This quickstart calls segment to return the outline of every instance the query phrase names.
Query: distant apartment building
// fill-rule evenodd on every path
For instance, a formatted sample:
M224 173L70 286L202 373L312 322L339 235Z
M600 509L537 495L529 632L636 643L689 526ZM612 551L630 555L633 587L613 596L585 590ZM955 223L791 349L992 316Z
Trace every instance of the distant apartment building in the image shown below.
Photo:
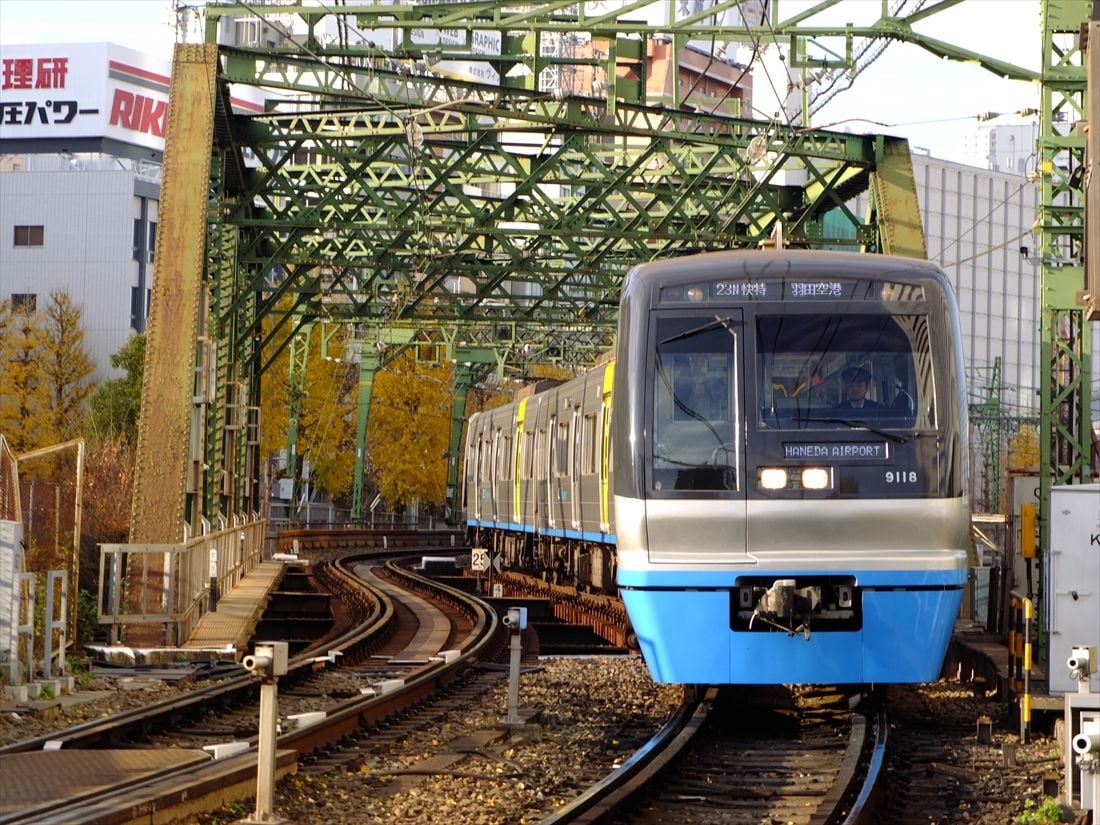
M991 123L981 124L963 137L963 159L966 164L980 168L1023 176L1036 171L1037 144L1040 125L1036 122L998 125Z

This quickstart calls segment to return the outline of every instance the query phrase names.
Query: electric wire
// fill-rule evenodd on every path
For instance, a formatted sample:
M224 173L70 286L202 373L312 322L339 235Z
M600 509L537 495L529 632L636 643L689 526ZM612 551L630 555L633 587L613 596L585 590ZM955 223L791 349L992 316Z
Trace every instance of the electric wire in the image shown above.
M997 250L1005 247L1029 234L1033 230L1027 229L1013 237L1008 239L1001 243L984 249L968 257L957 260L950 263L941 263L940 266L945 268L954 267L974 260Z
M940 260L942 261L943 256L971 232L987 221L993 214L1004 206L1028 185L1029 181L1026 179L1014 190L1003 198L996 204L982 217L975 221L963 232L958 235L940 251ZM1023 234L1027 234L1028 230L1016 237L1022 237Z

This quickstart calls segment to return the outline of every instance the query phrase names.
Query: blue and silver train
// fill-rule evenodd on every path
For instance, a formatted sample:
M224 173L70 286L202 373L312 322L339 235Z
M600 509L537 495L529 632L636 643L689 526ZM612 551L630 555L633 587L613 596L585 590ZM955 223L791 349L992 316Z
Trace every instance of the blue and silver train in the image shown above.
M465 505L471 540L501 555L508 566L621 595L651 674L656 681L703 684L892 683L937 679L965 585L968 526L966 408L956 303L944 275L928 262L883 256L803 251L731 251L640 264L623 281L616 355L580 377L470 417L465 456Z

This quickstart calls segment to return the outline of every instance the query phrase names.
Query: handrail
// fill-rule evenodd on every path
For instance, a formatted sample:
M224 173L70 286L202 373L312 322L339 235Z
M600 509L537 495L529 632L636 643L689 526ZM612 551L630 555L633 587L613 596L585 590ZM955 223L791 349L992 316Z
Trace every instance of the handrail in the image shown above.
M111 642L119 642L121 626L138 625L159 625L163 628L162 643L179 646L188 638L199 620L209 609L212 580L220 594L229 593L262 560L266 525L263 519L194 537L182 544L100 544L100 588L97 602L99 623L112 625Z

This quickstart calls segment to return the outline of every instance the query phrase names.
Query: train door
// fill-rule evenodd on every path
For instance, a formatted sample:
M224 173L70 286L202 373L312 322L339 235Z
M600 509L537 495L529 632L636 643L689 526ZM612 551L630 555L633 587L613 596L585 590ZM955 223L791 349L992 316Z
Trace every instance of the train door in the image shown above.
M714 307L700 312L654 312L650 345L652 369L649 379L649 414L651 436L647 460L647 499L646 517L650 556L652 562L713 563L745 559L747 495L745 457L744 366L745 350L743 318L740 308ZM691 523L690 537L684 535L683 524Z
M494 426L492 436L491 479L491 501L492 517L494 522L500 521L503 515L500 511L501 496L500 492L501 476L501 465L503 445L501 432L499 426Z
M600 531L605 534L610 532L611 510L610 504L611 438L611 411L614 364L606 366L602 381L600 400L600 427L599 450L599 495Z
M515 433L514 460L511 465L513 485L512 493L513 497L513 522L518 525L525 524L525 503L524 492L529 489L529 485L524 485L524 480L530 476L526 469L530 464L530 449L526 440L527 430L525 426L526 412L528 399L524 398L518 403L515 422Z
M480 420L473 419L468 434L470 448L467 452L466 465L466 471L468 495L467 500L469 509L468 517L479 521L481 517L482 485L483 454L485 447Z
M580 432L581 407L579 403L573 405L569 426L569 442L571 446L569 452L568 481L569 479L570 522L573 530L581 530L581 501L580 478Z
M556 434L557 430L557 414L550 414L546 432L546 449L547 461L546 472L547 478L545 486L547 527L551 530L555 529L557 525L557 507L556 500L558 499L557 446Z

